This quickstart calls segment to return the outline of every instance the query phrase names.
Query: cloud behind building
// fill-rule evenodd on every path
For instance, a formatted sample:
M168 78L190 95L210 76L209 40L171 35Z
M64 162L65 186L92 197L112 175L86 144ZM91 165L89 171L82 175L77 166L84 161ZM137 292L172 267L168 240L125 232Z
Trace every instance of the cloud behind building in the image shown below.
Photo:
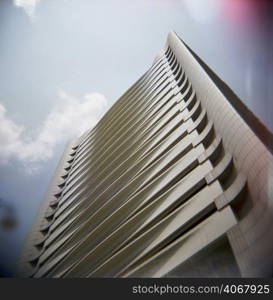
M17 124L9 115L4 105L0 104L0 164L6 164L15 159L27 166L26 171L31 172L37 169L45 162L53 156L55 147L59 142L63 142L78 136L91 127L95 126L107 107L107 101L104 95L97 93L90 93L86 94L81 97L76 97L67 93L63 90L58 90L58 96L59 100L57 105L52 109L42 124L35 132L34 137L26 130L24 126Z

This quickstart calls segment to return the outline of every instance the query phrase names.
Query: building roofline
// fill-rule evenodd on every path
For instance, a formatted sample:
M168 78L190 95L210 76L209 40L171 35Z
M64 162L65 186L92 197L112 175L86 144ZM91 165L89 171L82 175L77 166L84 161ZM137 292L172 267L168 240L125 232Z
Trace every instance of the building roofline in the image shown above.
M254 114L227 84L207 65L182 39L178 36L176 32L172 30L169 34L175 34L180 41L184 44L187 49L215 84L217 87L228 101L242 118L256 135L269 151L273 154L273 134L258 117Z

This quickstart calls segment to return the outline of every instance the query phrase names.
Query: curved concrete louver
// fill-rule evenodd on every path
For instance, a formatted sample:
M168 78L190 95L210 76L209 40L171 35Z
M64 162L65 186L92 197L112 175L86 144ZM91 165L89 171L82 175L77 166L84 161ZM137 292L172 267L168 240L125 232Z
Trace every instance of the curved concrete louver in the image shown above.
M272 235L272 177L273 163L271 146L258 136L254 127L261 126L258 120L251 124L238 99L230 99L219 83L198 56L172 32L168 36L165 49L157 56L151 68L113 105L96 126L68 146L60 162L50 188L27 240L21 260L20 276L39 277L224 277L251 276L271 276L273 263L273 242L267 237Z

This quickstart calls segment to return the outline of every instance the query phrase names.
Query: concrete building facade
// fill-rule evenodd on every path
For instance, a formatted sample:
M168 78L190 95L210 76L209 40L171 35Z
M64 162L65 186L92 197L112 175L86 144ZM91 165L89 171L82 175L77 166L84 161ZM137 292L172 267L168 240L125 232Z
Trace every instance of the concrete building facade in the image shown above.
M272 135L219 78L209 68L175 33L171 32L168 36L166 46L157 56L151 67L111 108L94 128L68 146L58 167L50 188L27 240L22 258L20 275L37 278L45 277L221 277L272 276L273 256L273 243L271 238L273 229L273 180Z

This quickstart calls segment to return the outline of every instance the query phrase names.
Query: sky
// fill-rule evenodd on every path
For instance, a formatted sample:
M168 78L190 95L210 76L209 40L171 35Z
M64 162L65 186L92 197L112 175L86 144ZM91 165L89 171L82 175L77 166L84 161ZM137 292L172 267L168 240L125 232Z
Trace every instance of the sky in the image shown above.
M24 241L47 189L51 178L66 144L72 139L92 127L115 102L151 65L158 52L164 47L168 32L173 30L223 79L268 128L273 129L272 107L273 49L271 14L269 10L269 1L257 0L6 0L0 0L0 198L14 207L18 225L13 231L5 231L0 228L0 274L7 276L13 275L16 269L16 264Z

